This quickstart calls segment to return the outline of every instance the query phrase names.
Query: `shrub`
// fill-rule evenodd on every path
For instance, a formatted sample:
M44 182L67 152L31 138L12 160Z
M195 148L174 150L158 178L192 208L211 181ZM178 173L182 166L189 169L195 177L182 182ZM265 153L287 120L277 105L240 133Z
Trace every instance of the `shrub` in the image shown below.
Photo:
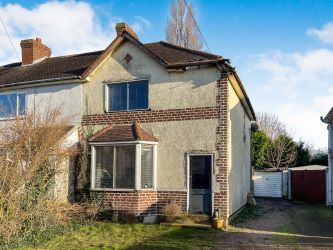
M166 205L163 212L167 222L171 222L182 216L183 212L182 214L181 206L178 204L174 202L171 202L167 205Z
M55 192L56 182L56 178L60 176L64 170L64 163L76 155L76 150L66 144L65 138L69 128L69 117L64 117L61 113L60 107L46 109L42 114L35 111L27 113L23 119L19 117L10 121L1 123L0 136L0 242L7 245L14 241L25 239L32 239L41 232L47 231L48 228L55 228L60 225L65 225L74 221L90 220L94 218L97 211L97 204L71 204L53 199Z

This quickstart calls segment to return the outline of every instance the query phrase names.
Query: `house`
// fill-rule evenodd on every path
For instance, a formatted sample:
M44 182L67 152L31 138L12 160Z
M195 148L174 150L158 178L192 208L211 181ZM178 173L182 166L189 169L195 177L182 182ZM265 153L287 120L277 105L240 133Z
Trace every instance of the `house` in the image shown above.
M331 109L325 117L321 117L321 121L327 124L328 136L328 168L326 184L326 205L331 206L333 205L333 181L332 164L332 160L333 154L332 156L333 136L333 130L332 126L333 122L333 106Z
M24 115L23 110L34 104L36 98L45 97L63 105L65 111L74 113L72 125L80 125L82 130L88 129L93 132L88 139L91 150L90 192L101 195L106 207L139 216L150 214L160 214L168 203L173 202L178 203L185 212L212 214L217 210L223 218L228 219L246 204L250 186L251 175L250 150L251 124L255 119L254 111L240 79L234 68L221 56L179 47L165 42L159 42L143 44L133 30L125 23L119 23L116 27L117 36L105 50L82 54L59 57L50 57L50 51L39 39L21 41L23 62L0 67L0 76L1 94L17 95L18 107L16 115ZM79 199L84 193L76 189L76 198ZM19 101L21 92L26 97L25 101ZM24 108L19 107L23 102Z

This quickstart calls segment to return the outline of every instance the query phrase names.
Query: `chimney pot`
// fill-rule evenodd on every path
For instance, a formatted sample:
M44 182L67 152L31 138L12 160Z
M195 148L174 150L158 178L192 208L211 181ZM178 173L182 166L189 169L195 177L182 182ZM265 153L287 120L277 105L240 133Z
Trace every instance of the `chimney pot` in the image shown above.
M30 39L22 40L20 44L21 45L22 53L22 65L28 65L40 60L44 58L49 58L51 54L51 49L44 45L41 38L37 38L34 40L35 39Z
M123 22L124 23L117 23L116 27L115 27L117 34L118 37L122 35L125 32L129 33L132 36L137 39L138 39L138 36L137 35L130 26Z

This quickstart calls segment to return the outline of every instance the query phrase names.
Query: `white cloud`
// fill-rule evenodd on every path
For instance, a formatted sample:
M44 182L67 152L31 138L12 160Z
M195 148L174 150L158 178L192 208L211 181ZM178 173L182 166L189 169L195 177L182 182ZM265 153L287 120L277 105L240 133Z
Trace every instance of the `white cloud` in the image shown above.
M146 31L147 29L151 27L151 25L150 21L140 16L135 16L135 21L131 26L136 33L141 33Z
M265 82L262 87L269 89L283 86L282 91L289 92L294 90L301 85L323 87L333 86L333 51L326 49L316 49L303 53L291 53L275 52L268 54L255 57L258 62L253 66L253 70L257 70L265 72L270 75L269 80Z
M51 48L53 55L64 55L73 53L86 52L95 50L104 49L112 40L115 36L114 26L115 26L114 20L122 19L109 14L107 22L102 23L91 4L84 2L67 0L69 1L51 1L40 4L32 8L26 8L18 4L8 4L4 6L0 6L0 13L12 38L14 44L20 56L21 49L19 44L22 39L41 37L44 43ZM0 64L17 61L14 53L2 27L0 25ZM134 23L130 24L138 34L150 27L150 22L142 17L136 17Z
M303 53L297 52L293 53L273 52L267 54L255 56L257 63L252 68L250 74L263 75L260 82L256 82L257 92L255 94L258 98L265 99L266 103L255 100L255 102L262 102L259 106L267 108L269 112L273 112L295 132L296 140L301 138L319 148L323 147L327 147L327 132L324 125L320 120L320 116L325 116L333 105L333 51L326 49L316 49Z
M326 108L322 104L327 102L325 101L329 99L333 100L333 94L330 96L324 96L315 98L307 101L310 102L305 105L303 103L296 101L288 101L280 104L282 105L277 109L276 113L281 120L290 128L291 128L294 133L296 141L301 139L313 145L317 148L323 148L327 147L327 134L326 125L320 121L320 117L326 114L330 110ZM332 100L330 104L332 107Z
M330 44L328 43L333 43L333 22L328 22L330 23L325 24L321 29L311 28L307 30L307 34L318 38L319 39L324 43Z

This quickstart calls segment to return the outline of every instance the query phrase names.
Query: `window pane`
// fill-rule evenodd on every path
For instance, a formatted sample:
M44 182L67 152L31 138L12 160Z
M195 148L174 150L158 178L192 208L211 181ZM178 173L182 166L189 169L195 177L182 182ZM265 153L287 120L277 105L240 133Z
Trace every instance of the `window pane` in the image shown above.
M152 188L153 186L153 146L151 145L142 145L141 160L141 188Z
M24 93L20 94L18 94L19 104L18 114L21 115L25 115L26 113L26 94Z
M117 146L115 147L116 153L116 188L125 188L132 189L136 186L134 186L135 180L135 151L136 147L134 146Z
M114 111L127 110L127 84L125 83L123 84L113 84L109 85L109 109L110 111Z
M95 147L96 151L96 168L95 177L96 175L95 183L95 187L98 188L113 188L113 165L114 147L110 146L104 146L102 147Z
M139 81L141 82L137 82L131 83L129 85L129 109L147 109L148 107L148 82L146 81Z
M17 94L9 94L7 95L0 95L0 118L8 118L16 116L17 100Z

